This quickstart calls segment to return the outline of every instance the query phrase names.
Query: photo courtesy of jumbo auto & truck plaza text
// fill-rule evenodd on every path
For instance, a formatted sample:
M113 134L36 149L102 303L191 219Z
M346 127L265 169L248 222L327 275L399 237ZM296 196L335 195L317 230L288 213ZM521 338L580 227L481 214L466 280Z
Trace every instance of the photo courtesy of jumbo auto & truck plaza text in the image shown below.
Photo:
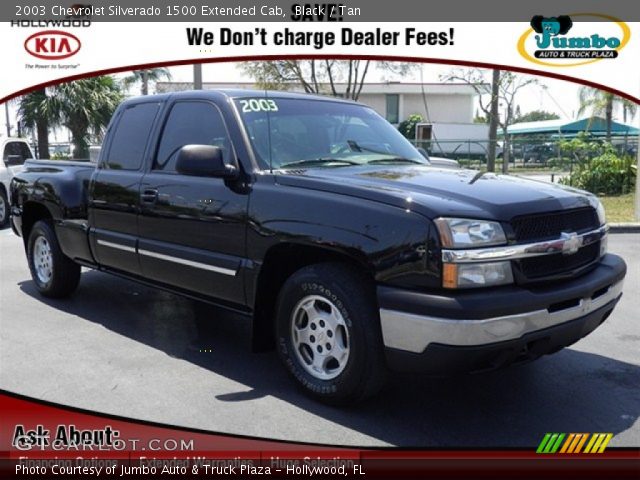
M640 11L628 0L564 0L463 2L351 0L306 3L293 0L18 0L1 3L0 160L0 479L153 478L455 478L600 479L640 478L640 181Z

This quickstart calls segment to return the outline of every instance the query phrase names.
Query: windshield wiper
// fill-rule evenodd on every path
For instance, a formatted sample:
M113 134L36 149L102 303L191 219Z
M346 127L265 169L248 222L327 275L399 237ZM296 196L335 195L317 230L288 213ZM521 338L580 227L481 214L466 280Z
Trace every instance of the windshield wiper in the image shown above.
M371 164L394 163L407 163L423 165L429 165L425 162L413 159L402 157L393 157L391 158L376 159L367 162L367 164Z
M346 142L351 150L353 151L362 152L364 151L374 153L386 155L393 155L393 153L380 151L378 150L363 146L359 144L354 140L349 139L351 140L346 140Z
M346 142L352 150L360 152L368 152L387 156L388 158L372 160L365 163L367 164L386 163L410 163L414 164L427 165L425 162L400 156L392 152L386 152L366 147L359 144L354 140L347 140Z
M318 158L314 159L308 159L300 160L283 164L277 168L281 169L293 167L308 166L328 164L333 163L337 163L347 165L359 165L361 163L345 159L335 158Z

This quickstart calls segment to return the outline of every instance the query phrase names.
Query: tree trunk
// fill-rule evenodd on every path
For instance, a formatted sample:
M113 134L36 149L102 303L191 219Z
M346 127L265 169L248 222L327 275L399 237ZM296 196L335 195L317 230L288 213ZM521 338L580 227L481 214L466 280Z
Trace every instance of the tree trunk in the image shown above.
M489 126L489 143L487 163L487 170L490 172L494 172L495 168L498 120L499 96L500 70L494 69L492 75L491 101L490 105Z
M607 142L611 142L612 123L613 103L613 97L611 94L607 99L605 110L606 124L606 138Z
M358 84L357 88L354 92L353 100L356 101L358 100L364 85L365 78L366 78L370 62L368 59L365 64L365 67L360 79L358 82Z
M329 60L325 60L327 72L330 84L331 92L334 97L338 97L338 94L336 90L334 81L333 77L332 68L330 63Z
M311 76L314 87L314 89L316 93L320 93L320 89L317 78L316 71L316 65L315 60L311 60Z
M510 144L511 146L510 136L505 134L504 139L503 161L502 168L502 173L507 175L508 171L510 158ZM505 130L506 132L506 128L505 126Z
M348 72L347 85L345 93L345 98L350 98L351 93L351 86L352 78L351 80L352 74L353 64L354 60L349 60L348 63L349 67Z
M149 79L149 73L147 70L143 70L142 73L142 84L141 91L142 95L148 95Z
M44 118L40 117L36 123L37 140L38 150L38 154L40 159L50 159L49 150L49 128L48 121Z
M640 177L637 172L640 172L640 147L637 150L637 159L636 184L635 207L635 220L640 222ZM638 136L638 143L640 146L640 133Z
M7 102L5 102L5 107L6 123L6 127L7 137L11 137L11 127L9 113L9 103Z
M86 128L78 127L80 128L72 128L68 127L71 133L72 141L74 148L72 153L72 157L76 159L84 159L89 157L89 148L88 144L85 139L86 133Z

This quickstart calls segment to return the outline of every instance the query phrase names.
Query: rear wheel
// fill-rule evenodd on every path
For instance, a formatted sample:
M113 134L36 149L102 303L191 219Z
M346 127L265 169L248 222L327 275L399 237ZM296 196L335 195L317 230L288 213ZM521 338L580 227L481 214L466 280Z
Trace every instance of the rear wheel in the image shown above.
M293 274L285 283L279 295L277 313L277 335L279 355L292 375L306 392L325 403L336 404L347 404L356 402L375 394L383 385L386 373L379 319L373 288L370 281L351 267L333 263L326 263L306 267Z
M9 205L6 194L4 189L0 189L0 229L4 228L8 225L9 219Z
M68 296L75 291L79 283L81 267L63 254L54 231L50 223L46 221L38 221L32 228L29 236L27 253L30 272L38 290L44 296L55 298L60 298Z

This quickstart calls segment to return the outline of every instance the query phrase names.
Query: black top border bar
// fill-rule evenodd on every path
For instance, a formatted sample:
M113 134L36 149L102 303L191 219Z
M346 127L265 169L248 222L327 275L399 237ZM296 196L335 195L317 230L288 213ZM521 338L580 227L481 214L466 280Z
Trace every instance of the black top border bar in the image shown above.
M433 22L529 22L534 15L554 16L567 14L590 13L615 17L624 21L640 21L640 3L627 0L583 0L579 1L545 0L527 2L508 0L458 1L426 0L395 0L388 2L373 0L321 0L314 2L307 2L287 0L178 0L174 1L154 0L24 0L13 2L0 2L0 21L11 22L13 26L49 27L48 21L56 20L61 21L78 22L222 22ZM604 21L603 17L594 17L588 21Z

